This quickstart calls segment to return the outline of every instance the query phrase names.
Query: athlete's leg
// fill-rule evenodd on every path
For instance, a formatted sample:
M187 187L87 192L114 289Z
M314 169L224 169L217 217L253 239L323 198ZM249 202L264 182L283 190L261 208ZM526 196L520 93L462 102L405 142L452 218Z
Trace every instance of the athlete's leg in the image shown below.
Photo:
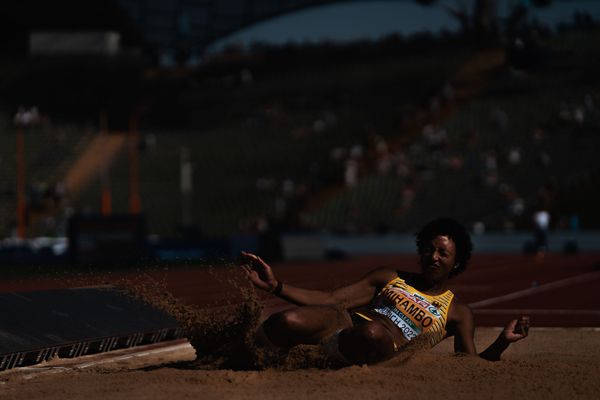
M346 328L339 333L338 340L340 353L350 362L356 364L375 363L389 359L395 355L397 348L391 333L380 321L366 321L365 322Z
M323 339L339 330L347 327L351 325L351 321L349 315L342 307L322 305L323 306L306 306L289 309L272 315L263 323L262 328L268 339L275 345L288 347L299 344L317 344Z

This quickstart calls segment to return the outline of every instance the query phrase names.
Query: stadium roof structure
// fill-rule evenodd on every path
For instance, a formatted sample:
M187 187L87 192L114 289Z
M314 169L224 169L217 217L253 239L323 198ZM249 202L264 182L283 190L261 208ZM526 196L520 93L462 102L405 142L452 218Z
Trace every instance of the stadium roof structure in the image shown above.
M133 22L148 44L164 50L184 50L197 54L202 54L211 43L232 33L265 20L305 8L326 4L340 2L350 2L355 0L175 0L117 0L117 2ZM393 0L397 1L415 1L413 0Z
M235 32L265 20L306 8L335 3L366 2L370 0L113 0L118 4L123 12L128 15L147 45L158 50L179 51L200 55L214 42ZM475 13L488 13L497 8L497 0L476 0ZM524 5L546 6L557 0L507 0L511 6ZM444 4L442 0L386 0L390 2L411 2L423 5ZM446 5L449 11L454 14L453 7ZM466 5L461 3L461 9Z
M137 46L141 44L153 54L168 52L174 55L179 52L197 55L202 55L208 47L216 41L235 32L269 19L306 8L335 3L364 2L368 0L107 0L90 0L83 2L76 0L58 0L51 2L40 2L36 0L22 0L18 2L8 2L0 15L0 42L4 48L22 50L27 48L30 32L75 32L80 31L119 32L122 44L126 46ZM436 3L443 4L442 0L386 0L390 2L409 2L427 5ZM554 0L522 0L526 5L530 1L535 5L548 4ZM484 8L483 4L496 4L496 0L476 0Z
M0 15L0 44L14 52L24 53L28 47L29 35L33 32L88 32L92 31L105 32L111 31L120 33L121 39L125 46L135 46L143 44L146 49L161 51L185 51L201 55L211 43L229 34L267 19L304 8L330 3L356 1L354 0L107 0L91 0L83 2L76 0L58 0L51 2L40 2L36 0L22 0L18 2L8 2ZM413 0L390 0L394 1L415 1Z

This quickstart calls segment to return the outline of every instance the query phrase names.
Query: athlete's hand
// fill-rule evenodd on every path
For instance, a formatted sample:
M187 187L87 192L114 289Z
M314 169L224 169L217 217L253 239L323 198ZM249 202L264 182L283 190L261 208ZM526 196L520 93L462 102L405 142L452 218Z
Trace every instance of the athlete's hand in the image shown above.
M254 254L241 251L241 257L240 266L244 271L249 280L257 287L268 292L272 292L277 286L278 282L270 266L258 256Z
M523 339L528 336L530 321L528 316L523 316L518 319L516 319L509 322L505 327L500 336L509 343L512 343Z

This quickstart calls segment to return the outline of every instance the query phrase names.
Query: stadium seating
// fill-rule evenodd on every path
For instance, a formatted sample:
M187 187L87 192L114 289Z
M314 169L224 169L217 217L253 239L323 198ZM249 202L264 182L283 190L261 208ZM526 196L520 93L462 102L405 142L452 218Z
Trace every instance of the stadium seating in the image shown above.
M599 32L566 32L544 44L545 58L529 70L520 70L504 65L481 73L478 90L465 90L465 81L453 81L459 68L481 51L457 38L426 42L426 47L414 45L426 40L356 44L349 48L313 45L305 48L258 49L256 55L214 60L196 71L146 78L146 91L155 96L141 120L140 165L142 209L148 220L149 233L176 237L185 225L195 225L201 234L212 237L264 230L267 221L287 230L411 231L434 215L453 215L470 224L481 223L491 230L529 229L529 215L542 199L551 212L555 226L564 225L571 214L578 213L582 227L600 227L595 211L597 170L590 169L600 136L600 84L595 74L598 69L596 41ZM27 182L57 183L70 161L98 128L59 127L37 128L27 136ZM0 209L5 221L14 220L14 129L5 116L2 152L2 196ZM128 211L129 165L126 151L109 168L114 212ZM409 169L399 176L396 169L379 170L374 141L385 141L390 154L404 156ZM92 179L87 187L72 203L81 209L99 212L100 180ZM356 144L362 148L357 182L350 185L344 182L344 159ZM192 196L181 195L180 166L183 152L189 152L194 172ZM431 145L423 133L427 125L446 131L442 144ZM444 97L444 87L451 82L457 98ZM342 158L334 160L331 155L339 150ZM584 109L584 118L575 114Z

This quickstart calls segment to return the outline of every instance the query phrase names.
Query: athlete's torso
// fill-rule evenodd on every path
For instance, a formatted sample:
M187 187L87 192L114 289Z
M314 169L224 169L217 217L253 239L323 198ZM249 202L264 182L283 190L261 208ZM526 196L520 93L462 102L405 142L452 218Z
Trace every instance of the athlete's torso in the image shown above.
M445 338L449 310L454 294L449 290L437 295L429 295L422 292L409 285L404 279L397 277L385 285L376 296L369 307L372 311L389 319L400 331L404 340L409 341L425 333L433 346Z

